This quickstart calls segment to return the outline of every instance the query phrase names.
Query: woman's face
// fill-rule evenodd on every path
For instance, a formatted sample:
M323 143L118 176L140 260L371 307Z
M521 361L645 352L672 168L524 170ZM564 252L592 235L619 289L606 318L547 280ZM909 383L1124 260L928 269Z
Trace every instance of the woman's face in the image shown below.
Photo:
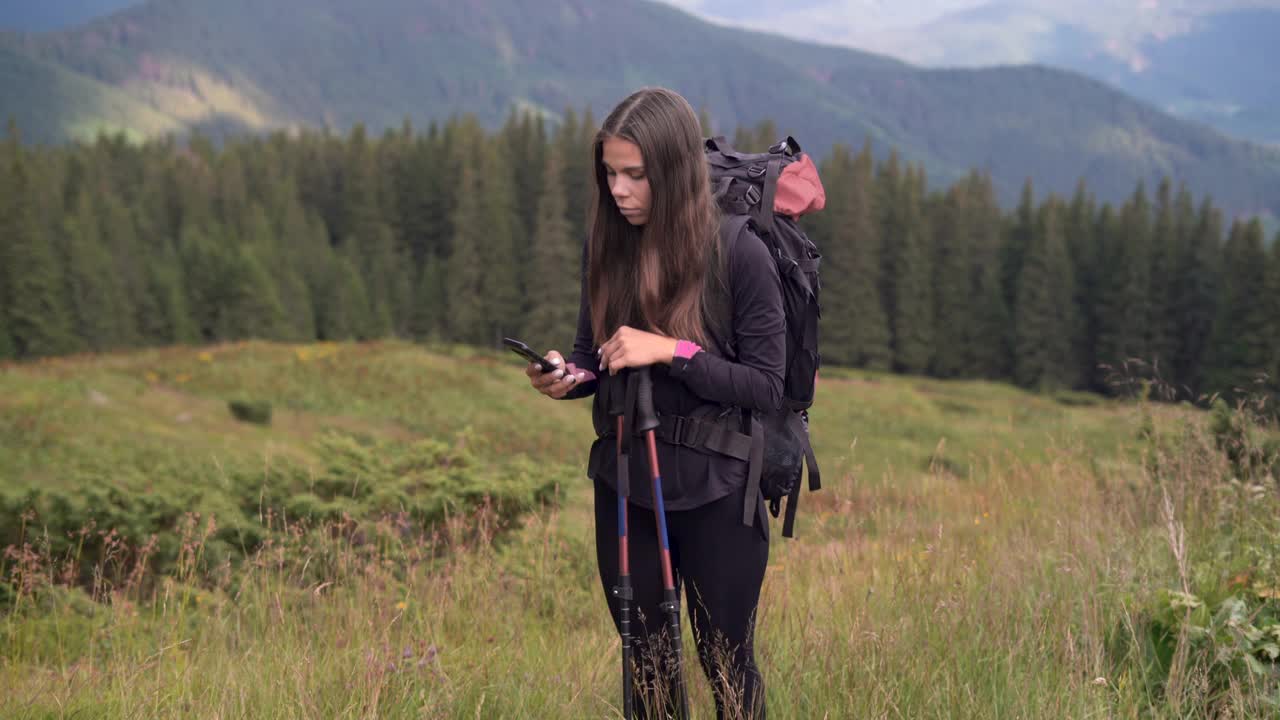
M621 214L634 226L642 226L646 223L651 207L651 192L644 165L644 159L638 145L625 139L612 137L605 140L602 147L602 159L611 193Z

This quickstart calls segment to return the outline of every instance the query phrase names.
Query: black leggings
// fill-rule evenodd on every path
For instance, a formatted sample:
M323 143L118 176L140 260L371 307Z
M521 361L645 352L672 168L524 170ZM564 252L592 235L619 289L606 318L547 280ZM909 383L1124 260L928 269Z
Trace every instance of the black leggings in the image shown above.
M686 580L684 604L690 615L699 659L714 691L718 718L765 718L764 685L752 652L755 614L768 557L768 542L758 526L743 526L741 518L745 489L692 510L667 512L668 536L677 595ZM666 618L662 612L663 586L655 512L628 503L629 556L633 597L630 625L637 666L636 717L656 717L645 712L645 696L672 697L671 673L666 671L660 651L656 663L652 647L666 647ZM595 485L596 546L600 578L616 628L620 621L618 602L611 591L618 581L618 537L617 494L599 481ZM650 493L649 483L632 481L632 492Z

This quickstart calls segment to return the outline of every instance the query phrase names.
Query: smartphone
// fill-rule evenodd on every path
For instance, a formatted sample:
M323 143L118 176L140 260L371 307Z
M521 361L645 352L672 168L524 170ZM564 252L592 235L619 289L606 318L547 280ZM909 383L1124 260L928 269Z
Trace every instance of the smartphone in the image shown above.
M503 343L514 352L529 361L538 365L543 373L551 372L558 367L534 351L527 345L523 342L512 338L504 338Z

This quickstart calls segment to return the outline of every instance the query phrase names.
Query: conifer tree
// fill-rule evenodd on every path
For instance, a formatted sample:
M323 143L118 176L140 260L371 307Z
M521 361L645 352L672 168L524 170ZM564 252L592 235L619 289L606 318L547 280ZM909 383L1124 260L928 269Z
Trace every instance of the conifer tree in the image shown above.
M1051 196L1040 209L1030 245L1026 249L1018 280L1018 294L1014 317L1015 381L1024 387L1038 389L1053 389L1069 386L1077 367L1071 360L1071 342L1074 334L1075 316L1074 291L1070 264L1062 232L1062 206L1058 199Z
M1174 379L1178 390L1193 400L1205 391L1205 364L1222 290L1222 214L1206 197L1197 215L1193 215L1186 242L1181 249L1175 275L1177 282L1173 308L1178 343L1174 366Z
M1109 392L1113 386L1113 371L1118 362L1112 355L1118 352L1116 343L1111 340L1111 336L1119 326L1119 322L1112 314L1115 303L1116 286L1120 281L1121 273L1116 264L1121 258L1122 232L1118 213L1110 203L1104 203L1098 215L1095 232L1098 256L1097 271L1094 278L1097 290L1094 300L1095 340L1092 356L1094 363L1087 368L1089 387L1098 392Z
M968 178L966 193L970 216L967 222L971 235L971 255L970 280L973 314L972 324L973 336L968 344L969 354L965 363L966 377L1001 378L1011 375L1012 351L1009 346L1012 337L1010 311L1006 303L1002 281L1001 251L1003 244L1003 218L990 175L974 173Z
M919 375L928 369L933 351L933 323L932 272L930 267L928 226L924 219L923 204L925 181L923 169L908 168L896 198L893 226L899 229L900 235L887 241L884 246L892 285L891 290L892 304L888 314L892 331L894 366L896 370Z
M490 143L480 147L478 188L481 214L481 242L479 246L482 267L481 298L486 336L480 343L500 348L502 337L522 335L528 312L519 283L521 276L516 238L517 213L512 177L505 169L496 147Z
M573 109L568 109L557 133L555 143L564 161L563 178L566 202L566 216L571 234L581 238L587 230L587 218L595 180L591 144L591 139L595 131L590 125L594 123L585 117L581 122Z
M379 287L371 292L371 308L376 320L373 337L383 337L389 335L407 336L413 291L412 282L408 257L402 254L396 244L392 230L384 224L377 229L374 243L366 252L367 271L365 276L370 278L370 286L376 282Z
M839 239L836 243L849 246L848 306L853 310L851 342L853 362L859 366L877 370L889 370L892 364L891 334L888 319L881 300L881 282L883 243L875 205L874 162L871 146L868 140L858 155L854 158L852 180L847 198L847 227L838 226L835 235L847 236L847 240Z
M853 241L849 232L845 232L852 221L851 205L853 190L854 161L848 147L837 143L818 168L827 196L827 208L807 223L805 229L822 254L822 271L825 276L839 276L843 280L838 284L827 283L822 289L822 315L820 328L823 362L830 365L855 366L857 362L853 339L853 326L858 308L854 307L850 290L851 282Z
M450 151L454 140L449 137L451 130L447 129L440 137L428 137L428 141L418 151L426 154L425 163L434 170L427 187L430 200L426 208L426 216L430 222L426 225L427 245L430 254L434 254L439 262L448 256L449 243L453 233L451 222L458 200L459 187L456 182L461 170L461 158L459 153Z
M235 288L229 286L235 275L231 268L235 261L236 248L225 241L223 228L217 224L207 227L198 227L192 224L184 224L180 238L180 258L186 285L187 304L199 341L212 342L229 339L227 332L230 324L226 320Z
M410 298L411 278L407 264L398 255L394 232L383 218L389 217L382 209L380 176L376 149L370 147L362 126L357 125L352 133L342 180L342 206L339 249L360 273L369 305L355 313L369 323L356 328L359 337L383 337L405 326Z
M1143 186L1140 184L1113 222L1112 227L1103 229L1103 254L1106 273L1102 283L1099 316L1098 362L1111 370L1103 373L1107 383L1130 382L1136 379L1135 374L1145 375L1145 371L1136 369L1130 362L1151 363L1148 326L1152 314L1150 307L1150 277L1151 263L1150 240L1150 209Z
M9 328L10 298L8 271L11 252L10 247L15 238L0 231L0 362L15 358L16 348ZM16 196L16 176L14 172L14 161L19 149L19 139L15 121L9 120L8 135L0 153L0 228L6 227L9 221L10 208L8 199Z
M473 161L468 160L463 165L458 179L459 197L452 223L454 234L451 243L452 251L448 258L445 276L445 293L447 300L446 328L448 337L455 342L483 344L490 340L486 320L487 307L483 296L485 271L482 251L484 227L483 209L479 191L480 185Z
M370 338L367 332L371 324L368 297L362 276L349 256L334 252L330 257L324 285L325 291L317 296L317 329L320 340L339 341Z
M445 264L433 254L426 257L415 288L413 310L410 317L410 333L413 338L419 340L437 340L443 337L447 304L445 289Z
M15 356L21 358L44 357L72 351L76 346L64 293L64 271L54 250L49 230L37 209L36 193L41 184L32 176L38 169L20 148L16 148L16 134L11 131L11 144L3 154L7 166L0 169L8 177L0 197L0 265L4 274L6 321Z
M1003 245L1001 254L1002 276L1007 307L1015 308L1018 292L1018 279L1021 274L1021 267L1033 237L1037 221L1032 180L1028 179L1024 183L1016 212L1008 226L1007 237Z
M1263 229L1260 221L1256 218L1247 223L1240 221L1234 223L1223 253L1224 266L1222 299L1211 342L1210 385L1231 397L1250 396L1257 392L1259 378L1272 368L1273 359L1268 355L1274 342L1269 332L1273 324L1270 314L1271 301L1267 296L1267 257L1263 245Z
M403 243L408 247L414 278L420 272L428 254L436 251L435 238L432 233L433 212L439 212L432 205L440 200L435 195L440 191L441 177L446 173L444 157L435 154L436 140L429 135L427 138L418 138L406 148L397 165L395 185L400 230L403 235ZM433 125L432 132L438 132Z
M546 152L543 177L540 184L544 191L539 201L537 215L533 227L531 260L527 296L531 307L525 332L528 341L543 349L557 347L567 354L575 336L580 294L579 270L581 266L581 245L571 234L565 218L566 201L563 192L563 161L558 152Z
M8 328L8 309L6 301L7 291L3 274L0 274L0 363L12 359L17 355L13 340ZM0 256L3 256L3 249L0 249Z
M1271 341L1268 356L1272 359L1268 371L1272 392L1272 411L1280 415L1280 230L1272 241L1269 255L1267 297L1270 301L1267 315L1270 323L1266 332Z
M167 246L158 254L148 258L146 267L147 291L137 313L139 328L145 343L154 345L189 344L199 341L199 333L189 310L187 296L184 292L181 266L174 248Z
M219 220L228 231L228 237L233 239L241 236L247 231L244 222L247 218L249 205L248 184L238 145L234 145L223 150L218 156L216 168L216 186L214 207Z
M549 190L544 187L547 145L540 123L535 123L533 115L527 111L517 116L514 111L501 135L501 146L505 148L500 166L507 170L512 189L511 228L512 237L511 256L503 259L513 264L515 293L518 298L530 298L529 284L532 280L534 249L533 239L536 229L540 199ZM567 211L567 207L562 206L562 217Z
M147 283L144 259L146 255L141 246L134 214L122 198L111 192L106 192L95 197L98 216L98 225L102 238L102 244L110 256L112 263L111 267L124 290L126 306L135 310L144 307L146 301ZM122 319L119 328L122 347L135 345L140 341L139 320L134 314Z
M902 199L904 183L901 161L896 150L891 150L889 157L877 167L873 206L876 211L876 221L881 238L881 268L878 288L890 333L890 345L891 351L895 343L896 291L896 250L907 230Z
M452 212L455 203L458 154L445 151L448 141L433 124L426 137L418 140L413 146L400 186L401 200L400 204L413 273L410 279L412 287L412 306L408 316L408 335L422 339L441 337L445 298L443 290L444 264L450 242ZM539 117L535 134L542 135L542 123Z
M225 293L219 315L218 337L233 339L268 339L282 336L285 323L284 310L277 296L275 286L264 265L258 258L258 251L254 246L246 244L229 250L223 256L226 261L222 268L222 287Z
M307 276L314 271L313 257L323 255L327 248L324 244L317 243L308 223L305 211L298 202L294 193L290 192L281 201L278 238L267 251L269 273L276 279L277 292L284 313L285 321L282 339L294 341L310 341L316 338L316 330L312 283Z
M125 292L112 266L112 260L103 244L90 198L84 193L77 198L73 213L62 223L60 264L65 268L66 294L74 333L81 348L99 351L124 346L130 339L123 326L135 311L128 304Z
M515 199L517 219L517 226L532 235L536 219L539 200L543 193L543 178L545 169L547 148L546 138L542 136L542 127L529 112L518 113L513 109L500 135L500 141L505 149L505 164L512 174L515 187L519 189ZM527 254L519 259L522 264L529 259Z
M1092 368L1096 366L1096 345L1098 328L1097 295L1099 291L1100 253L1096 220L1096 201L1082 180L1078 185L1074 196L1064 219L1064 235L1072 273L1074 292L1073 297L1076 325L1072 340L1070 362L1072 367L1069 377L1071 387L1088 387L1092 377Z
M972 344L972 354L969 366L972 376L990 379L1003 379L1011 376L1013 359L1012 340L1012 310L1005 304L1001 268L997 262L989 262L975 268L975 288L974 301L976 305L975 330L975 340Z
M1174 359L1177 351L1173 312L1170 306L1175 286L1179 238L1171 183L1167 177L1158 186L1150 244L1151 269L1148 300L1147 343L1150 361L1156 364L1163 379L1167 382L1173 380Z
M936 329L932 374L939 377L949 378L961 375L972 352L969 344L975 336L974 317L972 302L971 269L973 262L973 236L970 225L975 216L969 205L968 183L958 183L949 190L936 209L937 215L933 227L933 269L934 313Z

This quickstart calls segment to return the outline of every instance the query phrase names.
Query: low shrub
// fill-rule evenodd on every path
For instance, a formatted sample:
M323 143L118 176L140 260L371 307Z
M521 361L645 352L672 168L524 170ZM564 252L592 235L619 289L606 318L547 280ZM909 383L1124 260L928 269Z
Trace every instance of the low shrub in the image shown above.
M228 402L229 410L237 420L266 426L270 425L272 417L272 404L267 401L236 399Z
M499 528L510 527L518 516L554 499L565 468L537 464L524 456L480 459L467 450L465 432L452 444L437 440L397 443L332 432L321 437L314 449L317 463L277 459L263 469L228 469L222 483L185 483L181 477L153 478L134 468L122 468L110 475L88 470L58 486L39 486L0 492L0 548L8 548L0 559L0 604L39 584L79 585L98 595L163 574L199 579L243 560L268 543L341 527L353 537L374 536L373 525L387 520L400 536L429 535L445 520L487 506Z

